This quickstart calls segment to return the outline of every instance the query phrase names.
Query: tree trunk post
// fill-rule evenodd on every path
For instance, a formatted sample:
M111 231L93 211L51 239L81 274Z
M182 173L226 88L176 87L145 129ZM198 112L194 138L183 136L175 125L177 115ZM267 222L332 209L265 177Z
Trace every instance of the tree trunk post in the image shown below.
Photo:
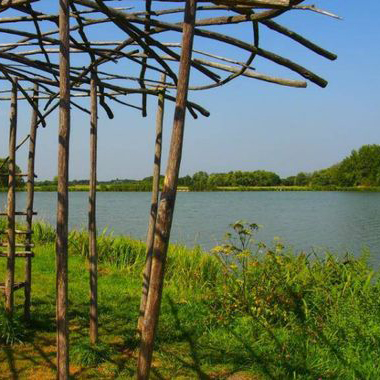
M161 166L162 140L165 98L164 97L165 90L163 88L158 97L158 105L156 117L156 127L155 150L153 172L152 185L151 206L150 211L146 245L146 261L143 276L142 295L140 304L138 324L138 333L141 335L143 321L148 293L151 269L152 255L154 241L154 237L157 215L159 191ZM166 75L162 73L161 82L165 84Z
M10 124L9 147L9 161L8 166L9 170L8 185L7 208L8 229L7 233L8 247L5 294L5 307L7 315L11 318L13 316L14 298L15 259L15 210L16 164L16 147L17 125L17 79L15 78L12 82L11 109L10 110Z
M143 326L141 344L138 363L138 371L137 378L141 380L149 379L155 334L158 320L161 301L164 276L164 271L175 202L182 151L184 132L187 96L188 92L189 81L196 9L196 0L187 0L186 5L183 28L182 47L180 62L175 111L167 169L159 206L155 231L150 282Z
M97 263L98 259L97 254L97 244L96 240L97 236L96 227L96 194L97 172L97 121L98 117L97 94L97 86L96 73L93 71L91 81L91 117L90 140L90 166L89 211L89 223L88 227L89 231L89 250L90 272L90 340L91 344L96 344L98 339L98 312L97 289L98 276L97 269Z
M56 291L57 303L56 308L57 330L57 378L60 380L67 380L69 376L69 336L67 315L68 293L68 202L69 158L70 116L70 85L69 70L70 66L69 45L69 0L59 0L59 5L60 9L59 16L60 56L60 89L58 159L58 188L57 221L56 256Z
M33 108L32 115L29 143L28 168L27 187L26 219L28 232L32 230L33 211L34 203L35 156L38 121L38 113ZM25 296L24 307L24 316L26 320L30 319L31 292L32 270L32 258L27 256L25 266L25 285L24 292ZM26 251L31 251L32 247L32 236L29 232L26 236ZM37 83L34 87L33 100L36 107L38 107L38 87Z

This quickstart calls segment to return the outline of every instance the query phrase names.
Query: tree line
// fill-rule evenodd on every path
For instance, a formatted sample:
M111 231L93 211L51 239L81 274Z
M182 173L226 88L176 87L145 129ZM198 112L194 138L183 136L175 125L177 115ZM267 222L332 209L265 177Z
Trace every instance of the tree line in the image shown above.
M363 146L357 150L353 150L349 156L345 158L340 162L326 169L319 170L312 173L300 173L293 177L289 177L282 181L284 185L309 186L317 187L318 186L354 187L358 186L369 187L375 187L380 186L380 145L373 144Z
M179 186L187 186L191 191L211 190L223 187L254 187L277 186L281 185L281 179L277 174L269 171L259 170L255 171L231 171L227 173L215 173L209 174L203 171L196 172L192 177L186 176L179 179Z
M328 168L309 173L301 172L296 175L284 178L273 172L264 170L248 171L231 171L227 173L208 173L204 171L198 171L193 176L188 175L179 178L178 186L187 188L192 191L216 190L222 188L266 187L291 186L315 188L354 187L360 186L367 187L380 187L380 145L373 144L363 146L357 150L353 150L351 154L338 163ZM122 179L115 179L108 181L100 181L97 188L101 191L150 191L152 187L152 176L140 180ZM7 175L9 165L0 158L0 181L0 188L7 188L8 179ZM52 180L36 181L37 190L56 191L57 177ZM70 181L71 190L85 190L90 182L86 179ZM21 177L17 177L17 185L20 189L25 185ZM21 169L17 167L15 172L20 173ZM163 183L164 176L161 177L159 182Z
M179 185L186 186L192 191L203 190L210 190L222 187L254 187L287 186L310 187L314 188L323 187L355 187L359 186L368 187L375 187L380 186L380 145L373 144L363 146L357 150L353 150L350 155L337 164L325 169L320 170L309 173L301 172L294 176L282 178L277 174L273 172L261 170L251 171L231 171L227 173L215 173L209 174L203 171L196 172L192 177L188 176L179 179Z

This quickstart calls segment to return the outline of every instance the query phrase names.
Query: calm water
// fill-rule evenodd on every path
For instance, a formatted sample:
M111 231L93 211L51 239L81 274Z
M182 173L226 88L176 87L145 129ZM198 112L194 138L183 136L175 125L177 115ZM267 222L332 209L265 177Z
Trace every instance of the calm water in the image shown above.
M348 251L358 254L364 245L371 249L373 264L380 265L380 193L316 192L214 192L210 193L178 193L172 236L172 240L189 245L199 244L207 249L220 241L230 222L242 219L262 225L258 238L270 243L276 235L285 242L298 250L319 250L327 248L340 253ZM150 202L150 193L108 192L98 194L98 230L107 227L116 234L127 234L144 240L146 232ZM87 222L87 193L75 192L70 194L70 227L85 227ZM38 212L38 217L55 225L56 209L56 193L35 193L35 208ZM25 208L25 192L17 195L18 210ZM6 194L0 192L0 204L4 210Z

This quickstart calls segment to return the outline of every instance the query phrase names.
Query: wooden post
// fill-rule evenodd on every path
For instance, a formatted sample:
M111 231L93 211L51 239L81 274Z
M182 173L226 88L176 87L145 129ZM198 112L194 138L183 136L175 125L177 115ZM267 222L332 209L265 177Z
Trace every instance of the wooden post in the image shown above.
M164 97L165 91L163 88L158 97L158 105L156 117L156 129L155 150L153 171L151 204L146 246L146 261L143 276L143 280L142 293L139 312L138 327L139 334L141 335L142 327L144 316L147 298L150 279L152 256L155 228L157 216L159 189L161 165L162 139L164 112L164 105L165 99ZM162 73L161 82L165 84L166 75Z
M59 122L58 173L57 229L56 248L56 293L57 301L56 308L57 330L57 378L60 380L66 380L69 376L69 337L67 315L68 291L68 189L70 118L70 86L69 71L70 65L69 58L69 0L59 0L60 11L59 16L60 58L60 89Z
M35 164L35 157L38 115L35 109L33 109L31 122L29 146L28 166L27 189L27 195L26 214L27 230L32 231L32 225L34 201L34 186ZM32 258L27 256L25 267L25 286L24 290L25 294L24 309L24 316L26 320L30 319L31 292L32 270ZM26 251L31 251L32 247L32 236L30 233L26 235ZM33 98L35 106L38 107L38 85L36 84L34 88Z
M12 84L11 106L10 115L9 155L9 160L8 165L9 169L8 190L7 204L8 232L7 236L8 240L8 249L5 294L5 304L6 312L10 318L13 314L14 298L14 288L15 266L15 200L16 162L15 164L16 156L16 146L17 124L17 79L13 79Z
M95 71L94 73L93 71L91 81L91 116L90 139L90 166L89 211L89 223L88 227L89 231L89 250L90 272L90 332L89 330L91 344L96 344L98 339L98 315L97 292L97 282L98 278L97 269L97 244L96 240L97 236L96 229L96 195L97 173L97 120L98 116L97 101L97 84Z
M167 169L159 206L156 227L155 231L150 282L143 326L141 344L138 363L138 371L137 378L141 380L149 378L155 334L158 320L161 301L165 266L167 252L174 209L182 151L185 121L186 107L194 32L194 27L196 11L196 0L188 0L186 3L185 15L183 27L182 46L179 71L175 111Z

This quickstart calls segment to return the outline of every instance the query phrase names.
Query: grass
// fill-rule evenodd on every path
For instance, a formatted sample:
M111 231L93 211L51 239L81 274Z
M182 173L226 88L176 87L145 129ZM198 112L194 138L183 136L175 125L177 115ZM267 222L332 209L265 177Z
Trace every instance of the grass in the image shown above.
M230 377L240 379L380 379L380 284L377 273L369 267L365 256L358 259L347 257L340 259L327 254L324 258L312 259L304 254L294 255L276 242L270 247L251 241L251 234L242 250L240 240L231 235L225 245L215 248L214 254L206 254L198 248L191 250L181 246L171 246L152 371L152 379L225 379ZM99 319L100 344L92 348L88 343L88 275L86 258L88 250L86 233L77 231L70 234L69 284L69 304L71 359L71 374L78 379L98 378L121 379L135 378L135 372L138 344L135 330L137 319L145 250L144 244L129 238L103 234L99 236ZM36 256L33 261L32 320L29 325L22 322L22 290L16 292L16 313L13 326L4 327L5 316L0 313L0 379L55 379L55 277L54 230L45 225L35 226ZM23 271L22 260L17 260L17 277L22 279ZM0 273L3 278L5 263L3 259ZM12 339L6 341L7 330Z

